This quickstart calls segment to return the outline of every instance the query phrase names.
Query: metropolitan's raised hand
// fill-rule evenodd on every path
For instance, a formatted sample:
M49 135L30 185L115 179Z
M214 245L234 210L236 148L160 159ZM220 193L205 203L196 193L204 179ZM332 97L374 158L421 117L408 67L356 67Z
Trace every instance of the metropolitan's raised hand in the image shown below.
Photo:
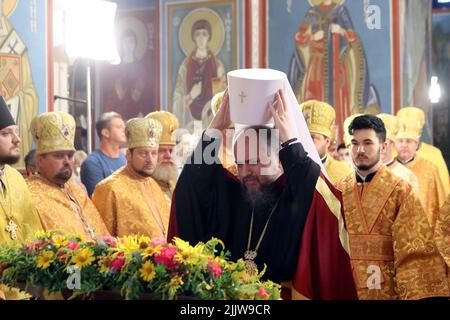
M280 89L275 95L274 100L271 104L269 101L268 106L274 119L275 124L275 128L279 130L280 144L286 141L296 137L295 130L291 119L288 110L288 106L286 101L284 92Z
M231 125L230 112L229 99L228 88L224 93L218 111L211 122L208 128L206 133L210 136L215 136L212 132L212 131L217 130L221 131L226 129Z

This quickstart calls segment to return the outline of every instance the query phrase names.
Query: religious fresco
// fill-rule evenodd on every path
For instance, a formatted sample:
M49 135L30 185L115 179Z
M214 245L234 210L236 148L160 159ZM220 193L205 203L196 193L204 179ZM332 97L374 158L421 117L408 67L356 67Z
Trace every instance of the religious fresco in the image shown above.
M29 128L32 119L36 114L47 111L46 83L47 66L46 49L46 5L44 1L28 0L15 1L7 0L0 0L0 93L5 99L15 120L19 127L19 132L21 139L21 159L16 166L23 167L23 159L32 146L32 138Z
M224 90L226 86L226 72L238 68L238 6L241 6L241 1L234 0L213 1L200 1L196 2L178 1L162 1L162 9L165 13L162 25L168 28L164 31L166 42L165 60L166 66L165 93L166 109L178 117L181 127L193 129L194 123L208 125L212 115L210 105L211 98L217 93Z
M402 57L402 107L409 106L414 106L423 109L427 116L421 139L426 142L431 142L432 130L432 112L431 105L428 94L428 86L431 76L430 54L431 32L431 3L427 0L405 0L403 4L401 14L404 18L401 32L403 37L401 45L403 54Z
M365 112L375 114L381 111L391 113L391 62L390 5L388 0L316 0L282 1L267 0L268 28L267 42L269 67L286 72L299 102L316 99L328 102L336 108L336 120L339 137L344 133L341 125L344 119L352 114Z
M111 111L119 112L126 120L135 117L141 117L155 110L159 110L159 77L158 70L159 50L157 30L158 24L158 12L155 6L150 6L145 8L119 7L116 19L115 33L118 52L121 58L120 64L114 65L103 63L100 68L101 83L100 88L101 94L100 113Z

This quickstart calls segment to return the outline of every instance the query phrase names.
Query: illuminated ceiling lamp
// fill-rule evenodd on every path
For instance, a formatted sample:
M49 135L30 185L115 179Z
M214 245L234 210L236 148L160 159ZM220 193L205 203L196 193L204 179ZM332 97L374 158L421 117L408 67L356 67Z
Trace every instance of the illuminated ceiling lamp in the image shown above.
M105 61L115 64L120 63L120 57L117 50L114 32L114 25L117 6L115 2L100 0L64 0L63 4L64 18L64 22L65 50L70 59L81 58L87 59L87 78L86 82L87 94L87 99L86 103L87 107L87 147L89 154L92 150L92 132L91 99L90 60Z
M429 97L431 102L434 103L439 103L441 95L441 90L440 86L438 82L438 77L434 76L431 78L431 82L429 92Z

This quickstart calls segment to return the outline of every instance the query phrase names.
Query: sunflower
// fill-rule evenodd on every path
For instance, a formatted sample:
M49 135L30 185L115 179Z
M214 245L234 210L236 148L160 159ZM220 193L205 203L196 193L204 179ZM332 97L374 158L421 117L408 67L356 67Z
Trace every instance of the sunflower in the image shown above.
M163 247L159 245L155 247L149 246L141 253L141 255L143 258L147 258L153 256L153 255L161 252L163 248L161 248Z
M148 282L152 280L155 276L155 273L154 266L150 261L146 261L142 266L139 271L140 271L140 275L143 280Z
M91 249L87 248L82 248L84 249L79 250L77 254L76 255L72 257L71 262L75 264L80 269L81 269L85 266L89 265L95 260L94 253Z
M52 241L54 245L58 248L59 248L66 245L68 242L65 236L57 234L52 237Z
M140 236L138 240L139 246L139 248L143 250L147 248L149 245L151 241L151 239L149 237L145 236Z
M189 265L196 265L206 263L207 258L205 250L205 245L200 242L194 247L190 246L188 242L185 241L178 238L174 238L174 243L179 250L175 255L175 257L179 262L188 264Z
M117 240L117 248L113 248L115 252L131 253L140 249L140 245L137 236L125 236L122 238Z
M51 251L44 250L36 259L37 267L43 269L47 269L50 265L53 260L54 253Z

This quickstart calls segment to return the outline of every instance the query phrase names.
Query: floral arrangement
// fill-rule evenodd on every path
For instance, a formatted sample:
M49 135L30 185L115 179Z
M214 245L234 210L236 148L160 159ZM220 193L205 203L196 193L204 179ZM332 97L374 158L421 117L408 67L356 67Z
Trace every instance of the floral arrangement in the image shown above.
M244 261L230 262L228 258L230 253L224 252L224 244L219 240L214 238L207 242L191 246L187 242L177 238L171 243L158 239L153 239L143 236L127 236L122 238L104 237L86 242L78 236L57 231L37 233L34 240L23 245L0 246L0 282L10 286L39 286L51 293L66 291L72 289L70 299L80 296L89 297L97 292L112 291L119 292L123 299L139 299L142 295L151 294L153 299L176 299L182 297L191 297L199 299L280 299L280 286L270 281L260 281L265 270L255 275L249 275L246 271ZM79 272L79 281L71 289L68 279L75 270ZM216 250L220 245L222 250Z

